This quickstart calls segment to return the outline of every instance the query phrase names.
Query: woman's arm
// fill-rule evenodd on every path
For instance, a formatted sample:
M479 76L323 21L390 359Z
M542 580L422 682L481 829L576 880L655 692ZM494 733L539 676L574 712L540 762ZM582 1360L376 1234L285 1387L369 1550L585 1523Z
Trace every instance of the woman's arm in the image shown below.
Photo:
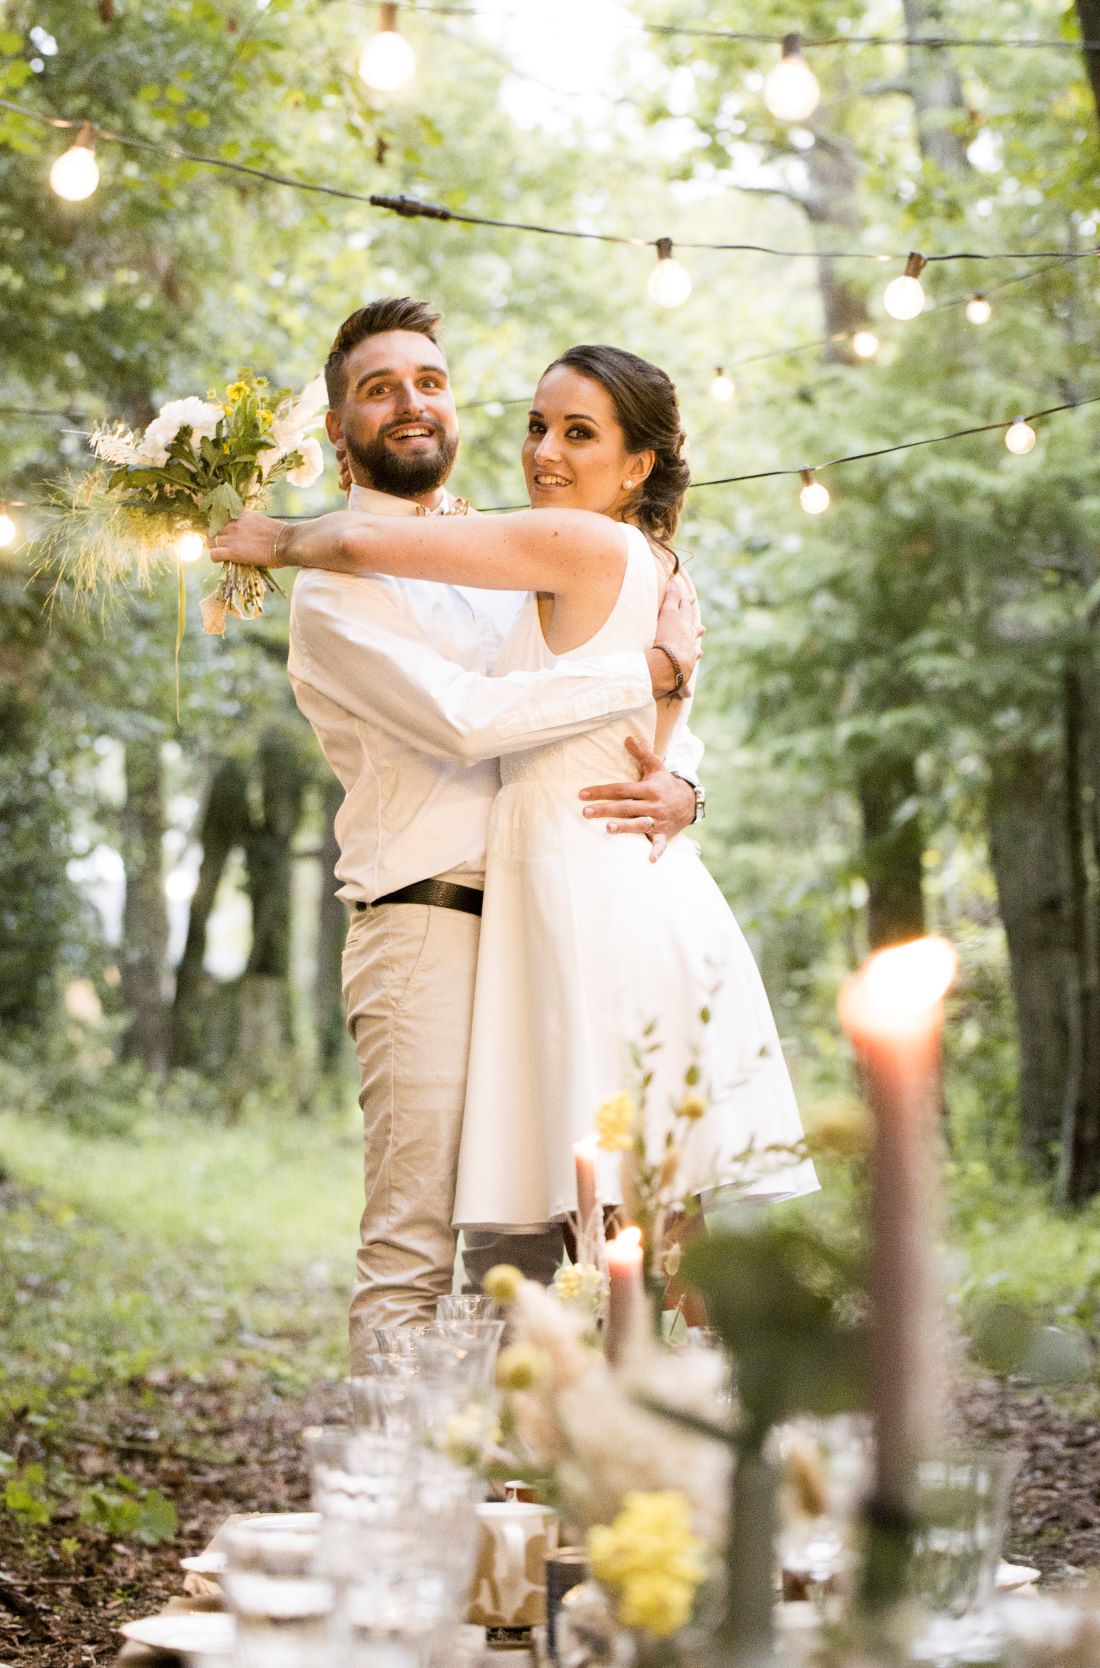
M210 545L213 559L265 567L293 565L349 574L376 572L482 588L567 594L596 584L606 586L613 600L625 570L627 546L623 530L608 517L579 509L526 511L499 517L376 516L348 510L290 525L248 510L224 527Z

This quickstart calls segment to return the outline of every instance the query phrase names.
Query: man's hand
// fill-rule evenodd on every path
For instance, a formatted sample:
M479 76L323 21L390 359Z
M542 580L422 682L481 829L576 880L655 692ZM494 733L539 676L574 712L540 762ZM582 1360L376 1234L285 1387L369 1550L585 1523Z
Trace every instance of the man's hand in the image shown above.
M233 521L228 522L210 543L209 552L212 560L269 568L286 565L289 559L286 548L289 539L283 538L278 560L275 554L276 541L287 529L287 523L257 512L245 510Z
M658 698L675 696L682 699L691 693L694 670L702 654L701 640L705 630L701 621L695 589L690 579L681 569L668 581L658 616L654 645L647 653L654 695ZM684 675L683 686L677 690L675 669L668 654L663 652L665 647L671 652Z
M695 794L689 784L671 773L658 756L633 737L628 737L625 746L640 767L640 778L634 782L599 785L582 790L579 797L586 802L583 814L587 817L615 819L608 822L609 833L643 833L651 842L650 860L656 862L674 837L695 820L696 810Z

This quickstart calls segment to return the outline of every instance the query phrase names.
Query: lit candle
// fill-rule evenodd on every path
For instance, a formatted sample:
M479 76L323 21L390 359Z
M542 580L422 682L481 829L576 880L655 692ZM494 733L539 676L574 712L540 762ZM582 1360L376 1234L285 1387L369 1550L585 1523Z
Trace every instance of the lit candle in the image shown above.
M874 1118L870 1215L872 1244L870 1278L872 1325L870 1344L871 1401L876 1433L876 1473L873 1505L887 1524L910 1522L915 1503L916 1465L931 1450L937 1437L946 1377L935 1258L936 1218L934 1175L937 1122L940 1108L939 1055L944 999L958 967L953 946L942 938L926 938L878 952L842 988L839 1005L842 1022L856 1049Z
M578 1232L583 1235L588 1228L598 1203L598 1194L596 1174L596 1161L597 1145L595 1136L591 1136L573 1145L577 1195Z
M609 1299L606 1353L612 1365L619 1365L629 1356L636 1342L644 1335L646 1322L646 1304L644 1282L644 1253L641 1230L633 1225L620 1230L616 1237L608 1243L606 1251L609 1279Z

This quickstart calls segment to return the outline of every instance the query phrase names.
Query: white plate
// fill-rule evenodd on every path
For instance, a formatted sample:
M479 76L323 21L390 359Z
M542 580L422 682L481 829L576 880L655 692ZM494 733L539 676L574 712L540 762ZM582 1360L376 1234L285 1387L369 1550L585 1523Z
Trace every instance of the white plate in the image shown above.
M128 1639L158 1649L183 1653L227 1654L233 1650L235 1633L233 1618L225 1612L215 1611L181 1612L164 1613L126 1623L118 1630Z
M996 1587L998 1591L1006 1592L1036 1584L1040 1581L1041 1572L1033 1567L1013 1564L1002 1560L999 1564L996 1574Z
M240 1524L252 1528L319 1533L321 1522L321 1514L316 1512L286 1512L243 1516L238 1520Z
M207 1549L204 1553L179 1559L181 1567L189 1571L209 1576L216 1576L224 1570L226 1563L226 1556L223 1552Z

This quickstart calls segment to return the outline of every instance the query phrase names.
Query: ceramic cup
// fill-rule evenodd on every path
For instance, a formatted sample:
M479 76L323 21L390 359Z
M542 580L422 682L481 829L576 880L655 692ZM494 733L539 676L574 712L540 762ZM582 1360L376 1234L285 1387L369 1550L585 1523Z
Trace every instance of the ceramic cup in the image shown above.
M487 1502L477 1505L479 1544L468 1621L488 1628L523 1629L544 1623L546 1615L545 1558L557 1546L558 1526L556 1514L549 1508L533 1502L507 1500L500 1502Z

